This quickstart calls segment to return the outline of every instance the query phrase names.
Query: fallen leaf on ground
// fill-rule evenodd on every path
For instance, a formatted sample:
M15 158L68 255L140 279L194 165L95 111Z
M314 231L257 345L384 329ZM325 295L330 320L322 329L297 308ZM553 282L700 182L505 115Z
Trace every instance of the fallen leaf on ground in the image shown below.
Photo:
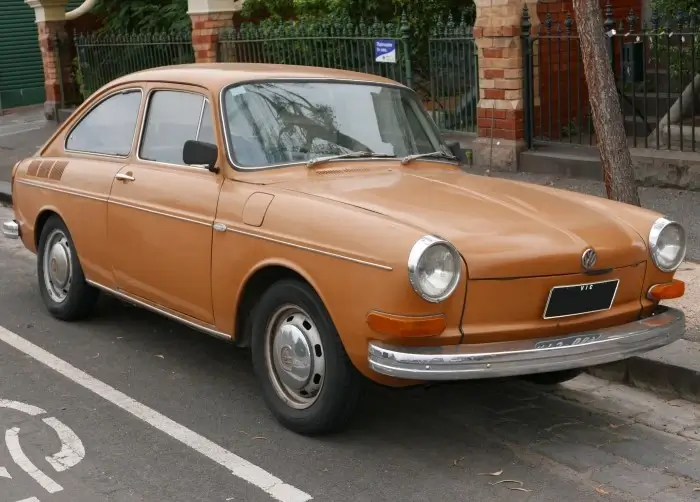
M507 486L508 489L516 491L531 492L533 491L531 490L519 487L513 487Z
M604 490L599 486L600 487L596 487L595 490L596 492L602 495L607 495L610 493Z
M162 355L158 355L154 356L162 359L164 359L164 356Z
M263 436L257 436L252 438L253 439L264 439L266 440L267 438Z
M454 466L458 466L456 465L465 458L464 456L454 460L453 463Z
M477 475L482 476L500 476L503 472L503 470L500 470L495 472L489 473L480 473Z
M516 480L500 480L500 481L489 483L491 485L495 485L503 483L515 483L520 485L521 487L523 484L523 482Z

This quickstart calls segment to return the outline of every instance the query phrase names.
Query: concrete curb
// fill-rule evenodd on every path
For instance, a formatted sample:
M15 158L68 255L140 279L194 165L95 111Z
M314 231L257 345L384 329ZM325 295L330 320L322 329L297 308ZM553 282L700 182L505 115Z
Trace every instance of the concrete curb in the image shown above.
M594 376L656 393L670 399L680 398L700 404L700 343L683 340L679 340L671 344L639 357L631 358L625 361L589 368L588 373Z
M12 197L11 184L8 182L0 181L0 204L8 205L12 205Z

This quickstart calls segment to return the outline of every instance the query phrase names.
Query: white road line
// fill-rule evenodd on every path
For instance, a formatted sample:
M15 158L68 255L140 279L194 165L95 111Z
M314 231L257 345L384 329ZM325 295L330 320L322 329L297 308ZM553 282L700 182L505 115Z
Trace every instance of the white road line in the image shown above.
M55 493L63 490L63 488L35 466L31 461L24 453L20 445L18 436L20 428L15 427L6 431L5 438L8 450L13 461L49 493Z
M12 479L12 477L9 472L5 467L0 467L0 477L10 479Z
M50 417L42 419L45 423L55 430L61 442L61 449L57 454L45 457L48 462L57 472L61 472L73 467L85 458L85 449L83 443L74 432L70 428L54 417Z
M27 414L31 416L35 416L47 413L46 411L40 408L28 404L22 403L15 401L0 399L0 408L7 408L16 410Z
M163 415L82 371L7 329L0 327L0 340L29 356L115 405L186 445L232 472L236 476L261 489L273 498L281 502L305 502L312 499L310 495L291 485L285 483L277 477Z
M40 502L40 500L39 499L35 497L30 497L32 498L29 498L18 501L16 502Z

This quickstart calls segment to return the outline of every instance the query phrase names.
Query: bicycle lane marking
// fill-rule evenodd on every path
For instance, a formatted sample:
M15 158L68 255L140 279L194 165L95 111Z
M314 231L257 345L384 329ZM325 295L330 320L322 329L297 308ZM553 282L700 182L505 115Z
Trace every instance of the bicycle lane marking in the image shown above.
M86 373L13 332L0 326L0 340L8 345L25 354L118 407L189 447L230 471L235 476L259 488L278 502L305 502L313 499L310 495L278 478L256 465L251 463L191 430Z

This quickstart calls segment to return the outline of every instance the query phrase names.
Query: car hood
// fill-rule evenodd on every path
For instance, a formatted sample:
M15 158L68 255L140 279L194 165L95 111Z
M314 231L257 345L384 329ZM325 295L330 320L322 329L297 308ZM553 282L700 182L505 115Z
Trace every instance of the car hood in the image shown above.
M284 183L285 189L363 208L449 240L462 254L466 261L470 279L517 278L582 273L581 256L586 247L593 247L599 255L595 269L629 266L646 260L647 252L645 240L619 216L614 215L614 206L599 198L531 184L449 171L408 172L399 169L389 172L348 177L344 176Z

